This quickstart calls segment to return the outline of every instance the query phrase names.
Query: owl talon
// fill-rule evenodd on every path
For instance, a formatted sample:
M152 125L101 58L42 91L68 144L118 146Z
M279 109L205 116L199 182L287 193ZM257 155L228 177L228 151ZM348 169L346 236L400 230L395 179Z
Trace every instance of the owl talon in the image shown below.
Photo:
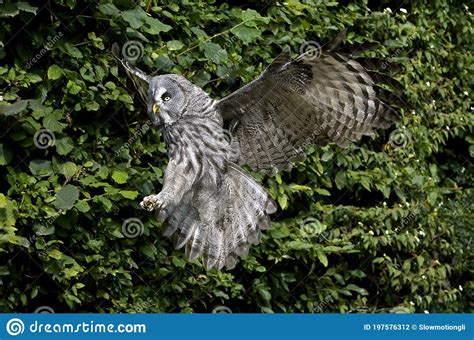
M140 204L141 208L143 209L151 212L151 211L159 209L163 206L164 202L163 201L159 195L152 195L145 197Z

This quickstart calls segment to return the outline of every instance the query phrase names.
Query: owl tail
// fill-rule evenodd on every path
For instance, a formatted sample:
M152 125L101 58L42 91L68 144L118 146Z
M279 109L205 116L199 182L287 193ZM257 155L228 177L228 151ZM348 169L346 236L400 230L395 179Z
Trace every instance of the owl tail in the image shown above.
M225 265L226 269L231 269L236 265L238 258L247 256L250 245L256 245L260 243L261 239L261 231L270 228L270 219L269 215L276 212L276 205L265 190L250 176L244 172L241 168L234 164L229 164L228 171L225 180L225 189L228 190L228 198L225 202L224 209L221 210L221 226L216 227L218 238L211 234L208 238L208 248L204 255L204 264L207 269L215 267L220 269Z
M265 190L240 168L233 163L229 163L226 172L220 176L218 181L210 180L211 176L197 186L190 192L184 196L179 205L169 216L165 235L170 235L177 231L176 246L177 250L186 245L185 252L190 262L202 255L205 268L209 270L215 268L221 270L224 266L231 270L236 264L239 257L245 257L248 253L250 245L260 244L261 231L270 228L270 220L269 215L276 211L276 206Z

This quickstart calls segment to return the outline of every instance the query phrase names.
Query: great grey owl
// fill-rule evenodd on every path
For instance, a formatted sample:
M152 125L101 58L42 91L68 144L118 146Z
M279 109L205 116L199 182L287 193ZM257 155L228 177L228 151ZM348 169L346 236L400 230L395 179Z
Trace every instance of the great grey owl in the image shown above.
M169 162L165 172L162 191L158 194L145 197L140 205L144 209L157 212L158 218L166 224L165 236L176 234L176 249L185 247L185 253L190 261L202 256L205 269L233 268L239 258L247 255L250 245L260 243L261 231L270 227L270 215L276 211L276 205L262 187L239 166L245 164L260 172L269 173L283 169L290 169L294 160L304 158L303 148L309 144L323 145L333 142L342 147L372 133L374 128L387 128L401 116L386 103L392 98L391 93L376 84L389 80L374 70L374 60L365 58L355 59L350 55L333 51L342 39L340 34L318 55L304 53L293 61L287 51L280 54L259 77L242 88L220 100L213 99L200 88L181 76L172 74L150 77L124 59L120 61L130 73L148 83L147 113L154 125L162 127L168 150Z

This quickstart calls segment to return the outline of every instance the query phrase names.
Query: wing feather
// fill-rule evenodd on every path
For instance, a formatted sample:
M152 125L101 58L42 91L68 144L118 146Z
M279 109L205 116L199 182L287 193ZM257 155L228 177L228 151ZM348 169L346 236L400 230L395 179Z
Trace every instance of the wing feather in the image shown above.
M352 59L350 55L332 52L343 39L342 33L326 46L328 50L322 53L319 58L310 58L304 54L292 61L287 50L277 57L257 79L219 101L216 107L226 123L236 124L232 135L240 149L239 164L247 164L257 170L265 172L291 168L291 161L301 155L302 148L308 144L318 144L322 145L332 142L344 147L366 135L372 135L375 128L387 128L394 122L400 119L399 113L392 105L403 106L404 102L391 92L385 85L400 90L402 86L390 77L380 73L380 69L393 70L385 61L373 58ZM373 48L375 44L370 42L365 48Z

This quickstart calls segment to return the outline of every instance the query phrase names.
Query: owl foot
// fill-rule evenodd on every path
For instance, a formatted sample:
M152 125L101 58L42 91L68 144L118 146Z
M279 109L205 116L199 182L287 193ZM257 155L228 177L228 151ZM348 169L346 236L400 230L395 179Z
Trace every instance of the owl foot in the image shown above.
M155 195L151 195L144 198L140 204L141 208L150 212L154 210L159 209L163 206L164 202L163 197L159 194Z

